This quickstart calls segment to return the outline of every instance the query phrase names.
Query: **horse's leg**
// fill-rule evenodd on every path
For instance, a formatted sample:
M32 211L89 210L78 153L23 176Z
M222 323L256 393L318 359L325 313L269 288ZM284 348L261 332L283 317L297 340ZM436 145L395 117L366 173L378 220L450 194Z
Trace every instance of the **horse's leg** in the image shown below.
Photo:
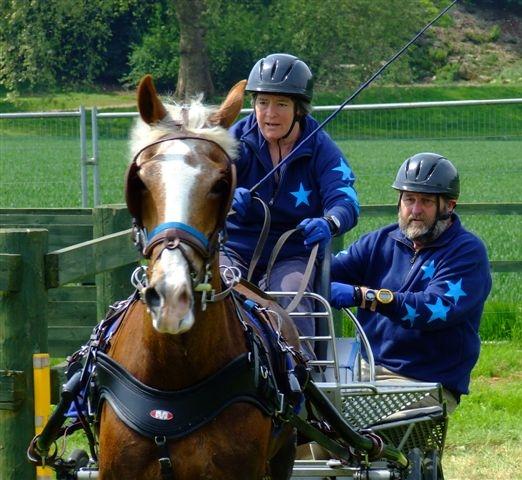
M296 434L291 434L287 440L277 452L274 457L270 460L271 478L273 480L286 480L290 479L292 473L296 452Z
M155 470L157 462L152 441L145 439L125 426L116 416L112 409L104 404L99 438L99 480L113 480L136 479L145 480L157 477L150 472Z

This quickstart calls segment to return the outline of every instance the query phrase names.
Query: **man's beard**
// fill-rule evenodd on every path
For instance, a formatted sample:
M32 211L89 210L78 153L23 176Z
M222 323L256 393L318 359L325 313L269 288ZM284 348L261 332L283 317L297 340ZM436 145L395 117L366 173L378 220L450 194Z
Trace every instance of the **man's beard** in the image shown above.
M411 222L414 217L410 215L407 219L404 219L399 212L398 217L398 221L400 229L407 238L420 244L426 244L431 242L438 238L447 228L449 223L449 219L437 220L433 227L433 224L429 224L423 219L422 223L416 222Z

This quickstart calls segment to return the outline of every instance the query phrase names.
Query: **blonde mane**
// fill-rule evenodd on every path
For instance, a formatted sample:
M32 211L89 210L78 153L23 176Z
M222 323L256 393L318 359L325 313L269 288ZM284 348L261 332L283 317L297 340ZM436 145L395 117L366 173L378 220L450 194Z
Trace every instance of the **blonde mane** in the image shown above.
M179 129L179 125L183 124L184 129L187 133L201 136L217 143L226 151L229 156L233 159L237 156L237 141L231 136L227 130L220 126L211 124L209 118L217 111L216 107L205 106L199 98L192 100L189 105L180 105L176 103L163 103L168 113L161 121L153 125L146 124L141 118L138 118L131 131L131 139L130 143L131 153L131 160L144 147L166 135L175 132Z

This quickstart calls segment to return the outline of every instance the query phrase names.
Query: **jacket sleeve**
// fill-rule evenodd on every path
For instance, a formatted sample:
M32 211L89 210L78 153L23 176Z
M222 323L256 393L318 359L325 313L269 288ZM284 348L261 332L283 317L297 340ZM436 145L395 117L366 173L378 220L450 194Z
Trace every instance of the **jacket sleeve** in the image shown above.
M426 285L418 291L410 292L395 292L396 299L392 304L379 306L378 310L404 327L425 330L437 330L468 321L476 321L477 330L484 303L491 289L491 278L486 250L481 241L474 238L461 242L439 261L433 265L433 274L429 264L422 274L426 276Z
M339 233L342 234L354 227L357 223L360 209L357 193L354 187L355 180L355 176L348 162L341 151L329 137L325 137L321 145L316 154L316 163L319 186L325 215L334 215L340 220L340 226Z
M331 266L331 281L345 283L353 285L361 285L363 281L365 271L367 264L365 250L365 240L369 237L366 235L359 240L352 244L346 249L338 253L332 257Z

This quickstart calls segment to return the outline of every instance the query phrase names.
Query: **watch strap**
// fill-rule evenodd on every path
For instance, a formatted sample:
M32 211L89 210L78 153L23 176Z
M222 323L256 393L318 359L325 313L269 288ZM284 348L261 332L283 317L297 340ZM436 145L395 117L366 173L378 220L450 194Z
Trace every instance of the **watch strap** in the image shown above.
M332 218L331 216L324 216L323 218L326 220L329 226L332 236L334 236L338 233L339 229L338 225L336 223Z
M361 306L361 305L363 301L363 297L362 292L360 286L354 286L354 304L357 306Z

